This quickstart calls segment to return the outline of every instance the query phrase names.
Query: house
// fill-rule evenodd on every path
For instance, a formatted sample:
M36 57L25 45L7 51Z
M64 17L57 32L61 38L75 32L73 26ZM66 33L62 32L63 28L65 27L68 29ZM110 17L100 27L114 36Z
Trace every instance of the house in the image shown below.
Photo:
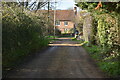
M74 26L74 19L75 15L74 10L56 10L56 28L58 28L61 32L62 33L71 33L72 30L73 32Z
M77 9L78 8L74 7L74 10L56 10L55 13L55 28L56 28L62 32L60 33L73 33L74 28L75 26L74 19L77 14ZM54 20L54 10L49 10L49 15L51 19L51 15L52 16L52 20ZM40 10L37 12L41 12L45 14L46 13L48 13L48 10ZM53 22L53 24L54 24L54 23Z

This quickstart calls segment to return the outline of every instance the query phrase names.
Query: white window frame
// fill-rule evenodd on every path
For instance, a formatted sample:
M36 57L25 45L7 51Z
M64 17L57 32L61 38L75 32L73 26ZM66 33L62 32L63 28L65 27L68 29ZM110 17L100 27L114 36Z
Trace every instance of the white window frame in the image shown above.
M66 26L69 26L68 25L68 21L65 21L64 22L65 27ZM66 22L67 22L67 25L65 23Z
M56 26L60 26L60 24L62 22L58 21L60 23L58 24L57 25L57 20L55 24Z

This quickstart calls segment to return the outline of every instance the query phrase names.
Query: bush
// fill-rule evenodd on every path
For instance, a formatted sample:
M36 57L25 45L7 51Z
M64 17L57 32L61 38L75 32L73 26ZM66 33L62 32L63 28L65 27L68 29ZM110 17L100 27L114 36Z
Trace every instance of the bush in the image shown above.
M98 4L99 3L92 2L94 3L92 3L87 2L83 3L80 2L75 5L78 6L90 12L91 13L93 18L92 31L91 30L92 34L90 35L90 39L91 45L88 47L85 46L85 48L90 52L88 53L92 53L92 57L99 61L98 63L100 64L101 69L105 71L110 75L116 76L120 75L120 68L117 67L120 67L119 62L120 57L120 53L119 53L120 51L118 51L120 46L120 37L119 39L120 35L119 36L120 32L120 29L119 31L120 27L120 5L119 7L120 3L119 2L115 2L107 3L102 2L102 7L98 7L100 8L95 10L95 9ZM115 7L111 7L111 5L113 6ZM92 46L95 45L97 46Z
M3 49L2 47L3 59L3 67L10 67L14 65L20 61L23 57L28 55L30 53L42 48L43 47L47 46L48 42L47 38L45 38L45 34L44 34L46 31L46 25L49 25L46 23L46 19L45 19L41 16L37 16L36 14L29 11L25 9L22 7L20 7L14 3L9 3L9 6L7 3L3 3L2 24L2 36L3 34L2 41L3 45L2 43ZM22 10L24 9L24 11Z

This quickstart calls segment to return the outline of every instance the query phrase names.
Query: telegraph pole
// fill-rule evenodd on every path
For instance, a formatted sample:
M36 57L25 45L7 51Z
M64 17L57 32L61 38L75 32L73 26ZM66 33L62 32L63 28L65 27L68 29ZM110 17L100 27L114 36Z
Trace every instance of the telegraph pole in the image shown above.
M50 0L48 0L48 25L49 23L49 17L50 19L49 10ZM49 26L47 26L47 34L49 34Z
M50 5L50 1L48 0L48 23L49 21L49 16L50 18L49 13Z
M55 37L55 25L56 19L55 21L56 13L56 0L53 1L55 1L54 4L55 4L54 11L54 39Z

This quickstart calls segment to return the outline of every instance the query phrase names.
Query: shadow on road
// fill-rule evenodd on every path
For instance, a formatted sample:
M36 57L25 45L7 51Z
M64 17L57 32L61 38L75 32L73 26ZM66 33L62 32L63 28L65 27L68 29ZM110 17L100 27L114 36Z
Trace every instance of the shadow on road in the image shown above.
M31 56L33 57L27 60L29 61L25 62L24 63L24 64L18 67L17 67L8 74L8 73L4 76L7 78L104 78L104 75L99 69L96 65L95 63L90 57L86 51L81 47L77 47L80 46L78 41L72 41L71 38L56 38L60 40L56 41L55 41L51 44L54 46L49 47L49 48L42 52L39 52L35 55L37 56Z
M49 44L49 46L65 46L69 47L70 46L74 47L79 46L77 47L84 45L79 43L81 42L74 41L73 42L71 37L67 37L69 38L54 38L58 41L55 41Z

